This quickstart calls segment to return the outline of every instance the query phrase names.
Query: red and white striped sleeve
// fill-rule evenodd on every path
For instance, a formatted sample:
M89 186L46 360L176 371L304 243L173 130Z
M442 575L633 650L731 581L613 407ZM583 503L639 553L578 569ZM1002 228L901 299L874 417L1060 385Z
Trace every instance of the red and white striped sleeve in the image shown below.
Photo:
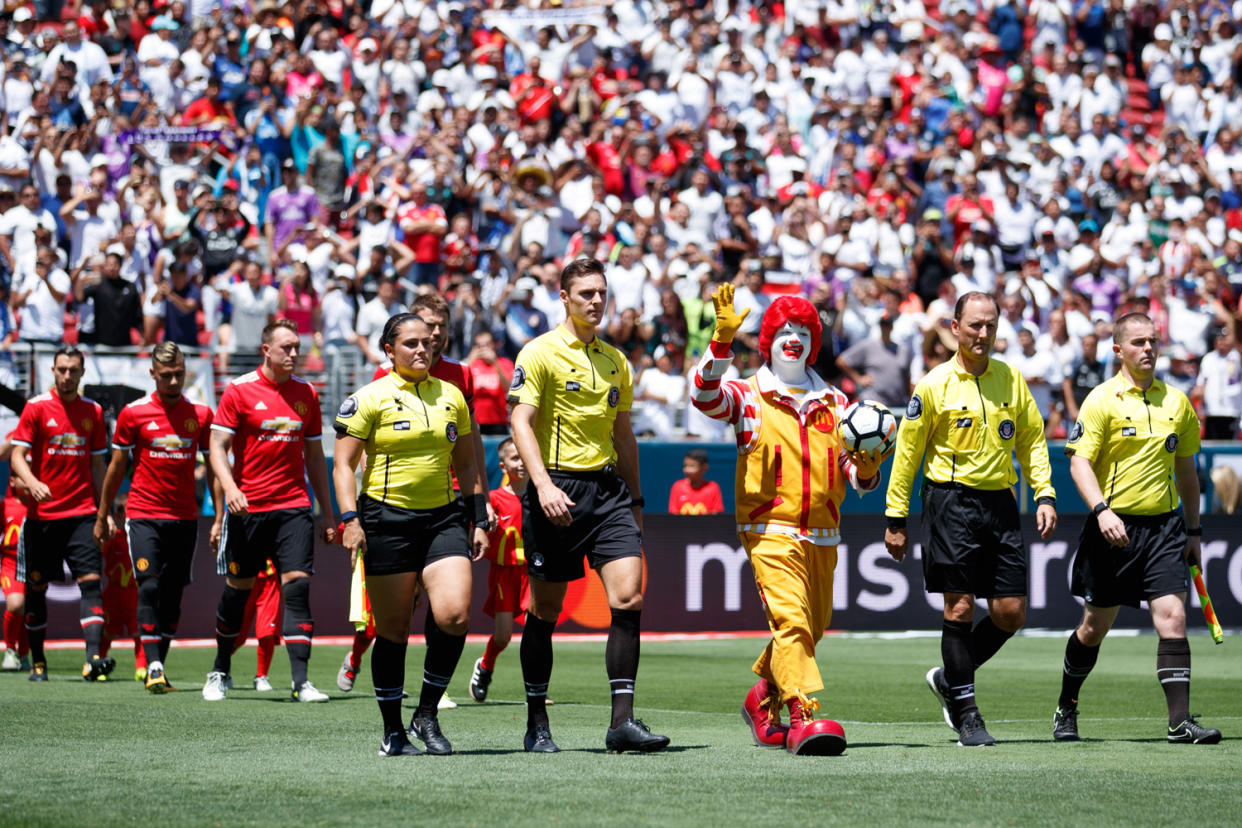
M730 344L713 341L696 370L691 396L693 405L707 416L730 424L733 428L740 453L748 451L758 430L760 418L760 407L749 384L741 381L723 381L722 377L731 365L733 357Z
M847 478L851 486L861 495L874 490L878 487L881 475L877 473L871 480L859 480L857 468L850 458L846 451L842 450L838 456L838 464L841 471ZM834 388L832 393L836 404L834 413L836 421L840 422L849 403L847 396L838 389Z

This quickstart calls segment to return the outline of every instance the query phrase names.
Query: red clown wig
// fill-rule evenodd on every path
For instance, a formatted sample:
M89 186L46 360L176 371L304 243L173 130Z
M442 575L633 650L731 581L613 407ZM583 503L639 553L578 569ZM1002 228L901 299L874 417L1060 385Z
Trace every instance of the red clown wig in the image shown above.
M764 314L761 324L758 345L765 362L770 361L771 346L777 332L787 321L809 329L811 342L808 357L808 364L816 362L822 339L822 327L818 313L812 303L802 297L783 295L775 299Z

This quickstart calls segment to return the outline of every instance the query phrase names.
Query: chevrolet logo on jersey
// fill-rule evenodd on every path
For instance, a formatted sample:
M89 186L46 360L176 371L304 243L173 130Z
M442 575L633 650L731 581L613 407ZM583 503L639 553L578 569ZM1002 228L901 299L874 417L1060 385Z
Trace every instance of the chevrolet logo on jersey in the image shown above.
M268 431L274 431L282 433L301 431L302 425L301 421L282 416L262 421L260 426L261 430Z
M74 433L64 433L51 436L49 439L49 445L62 448L78 448L86 444L86 438Z
M151 440L151 446L168 451L179 451L188 448L193 445L193 440L184 439L174 434L170 435L161 436Z

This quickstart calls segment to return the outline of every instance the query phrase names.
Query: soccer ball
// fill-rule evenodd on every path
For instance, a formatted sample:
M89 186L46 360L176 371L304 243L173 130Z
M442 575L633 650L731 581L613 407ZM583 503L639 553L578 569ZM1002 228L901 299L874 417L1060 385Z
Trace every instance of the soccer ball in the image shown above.
M897 429L896 419L890 410L879 402L865 400L849 405L839 426L839 433L847 451L854 452L873 452L877 447L886 452L895 444Z

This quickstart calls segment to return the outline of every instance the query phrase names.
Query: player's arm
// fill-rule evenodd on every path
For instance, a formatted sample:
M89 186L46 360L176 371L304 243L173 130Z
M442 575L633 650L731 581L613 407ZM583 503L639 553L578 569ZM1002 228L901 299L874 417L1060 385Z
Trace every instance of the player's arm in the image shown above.
M635 503L632 508L640 533L643 527L641 501L642 503L638 445L633 431L629 410L617 414L613 429L614 446L617 453L617 465L618 473L625 482Z
M97 490L99 492L98 501L97 517L94 528L94 539L101 548L111 537L113 533L109 531L109 518L111 514L113 502L119 489L128 465L128 451L121 448L114 448L101 485ZM92 466L96 459L92 456Z
M1183 519L1188 530L1201 530L1200 503L1200 492L1198 476L1194 455L1176 457L1174 469L1176 487L1183 507ZM1190 565L1200 566L1201 535L1188 535L1185 556Z
M530 485L534 486L540 505L548 519L556 525L566 526L573 522L569 510L575 503L552 482L543 462L533 423L538 408L528 403L520 402L513 407L511 415L511 428L515 445L528 473Z
M248 514L248 501L236 484L228 458L233 439L233 433L214 426L210 438L209 459L210 465L221 488L227 510L230 514L243 515Z
M1034 491L1037 508L1036 517L1038 530L1042 539L1050 538L1056 527L1055 492L1051 484L1051 471L1043 419L1025 381L1020 374L1014 372L1015 398L1024 403L1015 436L1015 445L1019 462L1024 476Z
M10 461L12 471L25 487L35 502L46 502L51 496L51 492L48 486L35 477L28 461L28 447L19 443L15 443L13 449Z
M886 496L885 514L887 522L885 541L887 551L898 562L904 558L909 544L907 521L914 477L922 463L927 444L933 428L938 402L933 389L921 383L915 390L899 428Z
M333 544L337 542L336 523L332 510L328 472L322 448L322 439L306 438L303 442L303 452L309 481L320 510L318 521L320 528L320 535L326 543Z
M458 477L471 526L471 561L481 560L488 548L487 534L489 501L486 488L479 485L479 476L482 463L476 462L476 443L475 439L459 440L454 445L452 455L453 468L457 471ZM473 414L468 418L473 421Z
M1074 454L1070 459L1070 468L1071 476L1085 504L1094 511L1096 504L1104 503L1108 507L1092 466L1091 460L1080 454ZM1129 540L1123 521L1109 508L1105 508L1096 515L1101 533L1110 544L1119 547L1128 546Z
M366 552L366 538L357 514L357 492L355 478L355 473L364 452L365 442L357 437L344 433L338 429L334 447L334 460L333 477L338 506L342 515L354 514L344 522L344 528L341 543L351 554L351 568L355 568L358 556Z
M476 492L484 495L484 504L487 520L490 527L495 527L498 520L495 510L487 496L488 490L488 483L486 477L486 452L483 444L481 432L472 409L469 416L471 431L471 440L473 444L475 465L477 471L476 484ZM454 468L458 470L460 484L460 467L455 464Z
M716 316L716 324L708 351L703 357L696 371L691 392L692 404L707 416L730 423L737 427L744 407L741 390L721 381L733 359L731 344L749 312L749 307L738 314L733 306L734 289L731 284L726 283L719 286L711 296Z

